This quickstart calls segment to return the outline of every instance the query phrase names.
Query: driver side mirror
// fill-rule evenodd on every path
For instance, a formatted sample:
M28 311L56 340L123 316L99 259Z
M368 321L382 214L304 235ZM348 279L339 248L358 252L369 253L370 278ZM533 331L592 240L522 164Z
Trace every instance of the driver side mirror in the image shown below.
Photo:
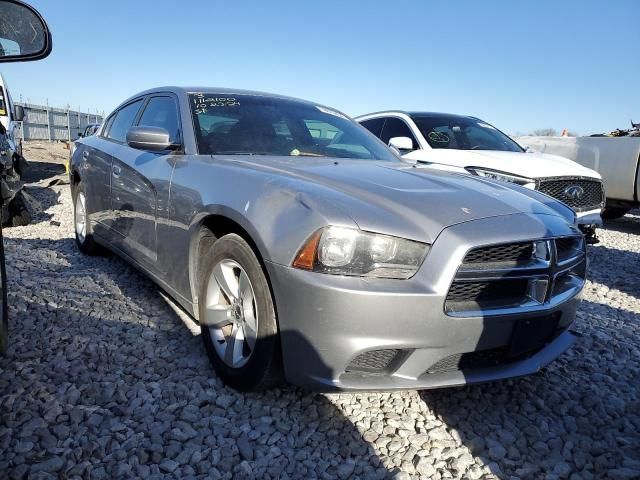
M0 57L0 62L29 61L41 59L47 57L51 51L52 45L51 33L46 23L38 11L20 0L0 0Z
M19 105L15 105L15 111L14 120L17 121L23 121L25 117L25 112L23 106Z
M171 141L169 132L165 128L150 126L137 126L129 129L126 135L127 144L131 147L136 149L152 151L174 150L180 147L180 145L174 144Z
M388 143L390 147L394 147L401 152L404 151L410 151L414 150L413 146L413 142L411 138L407 137L391 137Z
M21 105L16 105L15 108L15 112L14 119L16 122L20 122L24 120L24 107Z

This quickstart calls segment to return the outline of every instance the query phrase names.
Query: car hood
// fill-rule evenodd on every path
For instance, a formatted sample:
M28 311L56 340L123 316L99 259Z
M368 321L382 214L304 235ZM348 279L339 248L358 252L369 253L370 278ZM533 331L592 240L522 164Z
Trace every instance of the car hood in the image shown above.
M431 149L433 150L417 150L409 153L403 158L419 161L425 161L450 165L463 168L471 166L487 168L530 178L540 178L560 176L573 176L602 178L597 172L564 157L536 152L532 153L478 150Z
M321 203L324 209L330 204L351 218L362 229L431 243L445 227L482 218L522 213L559 216L571 223L573 214L568 208L550 198L535 192L522 193L501 182L494 182L470 176L436 171L424 166L395 162L262 156L248 158L237 163L250 168L274 172L282 186L294 191L298 198L302 195L306 204Z

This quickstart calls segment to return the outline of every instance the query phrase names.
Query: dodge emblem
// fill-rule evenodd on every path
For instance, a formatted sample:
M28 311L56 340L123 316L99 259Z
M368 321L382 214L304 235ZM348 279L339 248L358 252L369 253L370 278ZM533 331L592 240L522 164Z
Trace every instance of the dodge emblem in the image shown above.
M564 189L564 193L567 197L572 199L574 200L578 200L582 198L584 194L584 189L581 187L577 185L572 185L570 186L569 186Z

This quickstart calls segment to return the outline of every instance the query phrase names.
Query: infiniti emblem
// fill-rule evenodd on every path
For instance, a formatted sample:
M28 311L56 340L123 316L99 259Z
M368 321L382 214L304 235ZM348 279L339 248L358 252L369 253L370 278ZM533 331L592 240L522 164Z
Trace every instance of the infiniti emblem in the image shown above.
M573 185L566 187L564 190L564 194L568 197L574 200L578 200L582 198L584 194L584 189L581 187L577 185Z

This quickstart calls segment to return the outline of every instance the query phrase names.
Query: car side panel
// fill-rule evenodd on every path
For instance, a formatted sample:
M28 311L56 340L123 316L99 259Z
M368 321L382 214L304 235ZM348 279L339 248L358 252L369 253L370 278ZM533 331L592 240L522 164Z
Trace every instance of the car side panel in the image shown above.
M169 160L170 156L146 151L137 150L125 145L114 144L112 151L113 162L111 176L112 187L111 206L114 215L113 228L118 234L121 247L129 255L141 263L162 272L163 268L158 261L158 251L157 218L166 215L169 198L169 185L173 168L173 162Z
M90 220L95 234L110 238L111 217L110 195L111 185L111 155L107 153L110 143L99 137L93 136L78 142L78 146L72 161L72 168L77 171L87 193L88 203L87 207Z
M278 263L289 263L311 232L330 224L354 227L358 225L346 214L339 215L340 209L329 203L328 196L324 204L319 204L304 194L292 194L285 179L254 170L244 165L242 161L232 162L209 156L175 156L175 167L171 183L169 214L165 221L160 219L158 251L159 262L166 261L167 280L182 297L195 300L197 289L196 280L187 267L199 259L190 257L195 246L193 242L203 221L210 215L224 216L238 224L249 234L263 260Z

